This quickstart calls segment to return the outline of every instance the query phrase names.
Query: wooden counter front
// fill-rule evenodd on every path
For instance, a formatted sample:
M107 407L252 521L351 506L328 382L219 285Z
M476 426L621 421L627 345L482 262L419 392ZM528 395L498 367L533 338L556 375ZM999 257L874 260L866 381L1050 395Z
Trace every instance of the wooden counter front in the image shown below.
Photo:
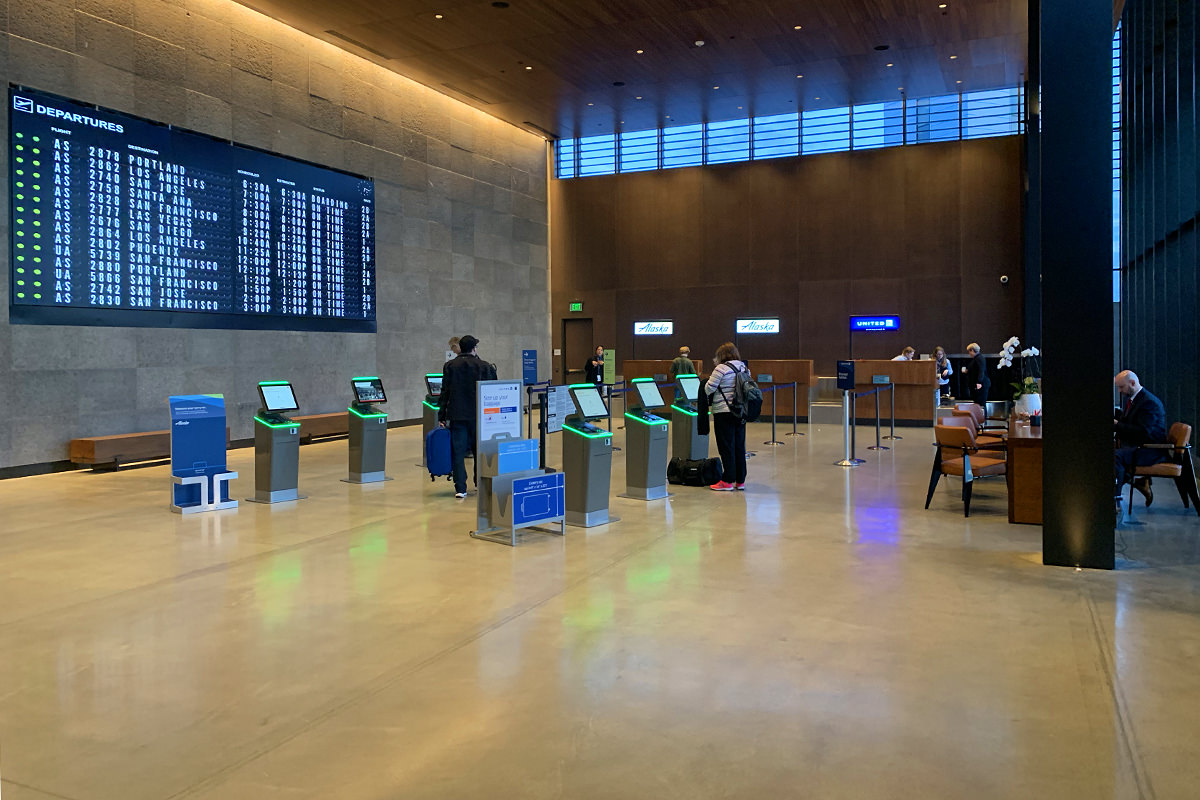
M873 382L873 375L887 375L894 387L896 421L932 426L937 403L936 362L931 360L903 361L879 360L855 360L855 379L857 392L869 391L878 387ZM875 397L869 396L856 400L856 415L859 420L875 419ZM886 425L890 419L891 401L885 390L879 396L881 418Z
M772 380L759 386L764 390L773 384L797 383L796 412L801 419L806 418L808 414L809 387L815 384L812 359L785 359L775 360L755 359L749 362L749 366L756 379L763 375L770 375ZM653 377L657 374L670 375L671 360L627 360L622 362L623 376L626 380L642 377ZM780 419L792 417L793 389L778 389L777 414ZM771 394L767 392L764 396L763 415L769 419L771 404ZM710 370L697 359L692 359L699 374L707 374Z
M1007 470L1008 500L1008 518L1010 523L1042 524L1043 516L1042 471L1042 428L1012 420L1009 424Z
M660 374L667 376L667 381L671 380L670 376L672 360L643 360L626 360L621 363L622 370L621 375L627 381L636 378L652 378ZM697 359L691 359L698 374L702 366L702 362Z

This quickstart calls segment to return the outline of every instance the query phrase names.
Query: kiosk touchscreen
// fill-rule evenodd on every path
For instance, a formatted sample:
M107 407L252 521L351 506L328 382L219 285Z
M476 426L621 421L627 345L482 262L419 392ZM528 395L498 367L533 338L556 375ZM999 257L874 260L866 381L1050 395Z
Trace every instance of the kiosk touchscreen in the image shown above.
M427 393L429 397L434 398L440 397L443 379L443 375L439 373L425 374L425 380L427 388Z
M608 414L608 409L597 387L592 384L571 385L570 391L581 418L582 425L589 434L601 429L589 424L591 420L606 418Z
M385 474L387 421L387 414L376 408L374 404L387 403L386 393L381 378L374 376L353 377L350 382L354 400L348 408L349 451L348 476L346 482L360 484L388 480Z
M259 383L258 388L263 410L272 415L279 415L284 412L295 411L299 408L292 385L284 380L279 382L265 382Z
M661 408L664 404L660 390L653 379L634 379L633 384L636 391L636 398L638 406L645 410L650 410Z
M381 379L374 377L358 377L351 380L352 389L355 396L355 402L360 405L366 405L387 402L386 394Z
M694 404L698 400L699 394L700 380L699 376L692 374L677 375L677 383L681 397L685 402Z
M298 493L298 459L300 423L290 420L285 414L299 408L294 390L289 381L263 381L256 386L263 404L255 418L255 496L250 500L262 503L273 503L301 499Z

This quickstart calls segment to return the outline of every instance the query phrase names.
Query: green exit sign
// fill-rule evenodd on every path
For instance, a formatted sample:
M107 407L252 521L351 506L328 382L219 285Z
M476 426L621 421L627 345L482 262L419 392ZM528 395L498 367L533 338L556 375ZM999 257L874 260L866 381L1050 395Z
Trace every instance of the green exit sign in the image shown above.
M583 312L583 302L571 302L569 305L569 312Z

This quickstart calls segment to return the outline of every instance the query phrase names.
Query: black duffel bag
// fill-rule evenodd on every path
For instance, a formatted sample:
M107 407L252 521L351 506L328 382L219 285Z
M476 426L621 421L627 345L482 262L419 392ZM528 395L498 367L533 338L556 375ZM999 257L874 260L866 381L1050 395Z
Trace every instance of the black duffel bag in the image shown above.
M720 458L714 458L690 460L676 457L669 462L667 469L667 479L672 484L690 486L709 486L721 481L723 473L722 464Z

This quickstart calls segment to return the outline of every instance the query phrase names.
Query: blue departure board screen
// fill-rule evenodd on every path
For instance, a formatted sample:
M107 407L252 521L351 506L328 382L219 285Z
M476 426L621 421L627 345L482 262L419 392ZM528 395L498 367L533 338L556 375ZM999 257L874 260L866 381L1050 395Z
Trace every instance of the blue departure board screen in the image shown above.
M375 331L374 186L370 179L267 153L132 116L17 87L10 87L10 320L15 323L344 331Z

